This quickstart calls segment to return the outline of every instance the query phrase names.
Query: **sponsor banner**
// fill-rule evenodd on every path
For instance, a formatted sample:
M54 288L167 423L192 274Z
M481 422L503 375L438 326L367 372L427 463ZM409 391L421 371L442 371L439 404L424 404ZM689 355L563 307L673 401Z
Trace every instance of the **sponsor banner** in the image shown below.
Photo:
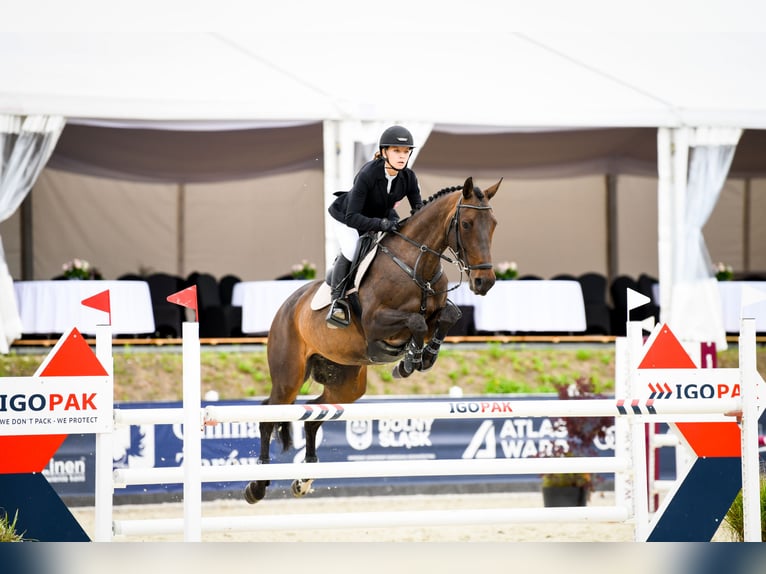
M350 421L329 421L323 424L318 433L318 453L321 461L476 459L495 458L526 458L538 456L555 444L567 444L566 432L554 430L554 419L545 417L485 419L442 419L402 417L384 420ZM118 426L114 434L114 468L142 468L180 466L183 459L183 424ZM257 421L240 423L222 423L204 428L202 442L202 464L213 466L256 465L260 450L260 435ZM323 479L314 484L314 488L359 487L439 483L443 484L484 483L533 482L539 480L539 475L358 478ZM294 448L283 453L280 443L273 437L270 450L272 463L302 461L305 454L305 437L302 423L295 421L292 425ZM146 493L181 492L182 484L168 485L138 485L115 490L115 495ZM245 482L203 483L204 491L242 489ZM118 408L181 408L179 403L122 404ZM614 453L610 434L607 440L597 446L605 457ZM272 488L288 488L291 481L272 481ZM220 401L214 404L247 405L254 401ZM366 398L357 402L391 402L391 399ZM444 399L402 398L408 402L435 401ZM556 398L546 395L520 398L515 400Z
M635 398L643 398L659 400L664 399L716 399L737 398L741 396L740 379L740 370L732 368L694 369L653 369L638 369L635 374Z
M89 497L94 495L95 489L95 435L89 434L74 434L68 436L61 446L42 471L42 473L60 496L66 495Z
M73 377L49 377L3 377L0 386L0 435L37 435L111 432L113 424L112 408L113 404L113 390L110 378L105 376Z
M402 417L388 420L350 421L329 421L322 425L318 434L320 462L330 461L445 459L530 458L538 456L552 444L568 444L565 432L554 430L555 418L537 417L470 419L441 419ZM117 427L114 434L114 468L145 468L179 466L183 459L183 424L161 424ZM70 435L43 472L60 495L93 496L95 469L95 435ZM259 456L260 438L257 422L223 423L205 427L202 442L202 464L214 466L255 465ZM539 482L540 475L503 475L497 476L391 477L321 479L313 484L316 491L343 487L375 488L438 485L532 483ZM294 449L284 453L275 437L271 444L272 463L303 461L305 441L302 423L293 423ZM182 484L138 485L115 490L115 496L182 492ZM658 453L659 479L675 479L675 457L671 448L661 448ZM241 490L245 482L203 483L204 491ZM120 404L118 408L181 408L181 402ZM605 441L595 445L603 456L614 456L612 428ZM519 397L514 397L513 401L524 400L558 399L553 394ZM289 489L290 481L275 481L270 490ZM242 400L203 404L251 405L255 402ZM404 397L396 400L411 402L445 400ZM365 398L357 402L391 402L393 399ZM662 425L658 432L664 432L668 426Z

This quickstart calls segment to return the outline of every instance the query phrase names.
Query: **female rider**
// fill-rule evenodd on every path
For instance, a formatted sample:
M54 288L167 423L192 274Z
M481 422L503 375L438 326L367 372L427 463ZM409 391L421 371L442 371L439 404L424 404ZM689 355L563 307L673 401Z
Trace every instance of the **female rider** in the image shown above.
M352 189L348 192L340 192L328 210L333 219L336 236L340 245L340 252L333 266L331 284L332 303L326 321L331 328L342 328L348 326L350 319L350 311L347 303L343 298L343 284L355 254L359 236L370 231L397 231L399 217L395 209L395 204L406 196L413 211L423 206L416 174L407 165L414 145L411 133L402 126L391 126L383 132L379 140L379 149L374 158L363 166L355 177Z

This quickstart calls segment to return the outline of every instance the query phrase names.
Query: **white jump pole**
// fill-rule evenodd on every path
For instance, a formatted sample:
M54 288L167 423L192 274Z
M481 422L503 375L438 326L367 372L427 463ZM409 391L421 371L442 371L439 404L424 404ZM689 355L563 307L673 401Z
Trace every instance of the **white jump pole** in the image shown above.
M200 471L202 463L201 449L202 431L201 408L201 360L198 322L184 322L182 331L183 369L183 411L184 415L183 438L183 479L184 540L192 542L201 541L201 525L202 505Z
M325 462L318 464L286 463L258 465L204 466L199 474L201 482L231 482L275 479L292 480L299 476L308 475L315 479L417 476L450 476L573 473L611 473L628 471L630 465L629 460L610 457L569 457L571 458L479 459L397 460L375 461ZM114 471L114 482L120 486L139 484L171 484L180 482L185 473L178 467L163 467L165 468L121 469Z
M96 434L95 479L95 516L94 537L97 542L111 541L112 537L113 498L114 488L112 475L113 469L113 432L104 432ZM112 329L110 325L96 325L96 356L109 375L111 385L113 383Z
M629 421L629 435L632 464L631 490L632 514L634 518L634 539L638 541L645 541L649 534L648 478L647 469L647 454L645 440L645 429L646 421L634 419ZM627 326L628 376L627 382L628 392L636 393L636 383L635 379L642 352L642 328L640 322L629 322Z
M759 387L753 377L756 372L755 319L742 319L741 324L739 342L739 364L741 380L742 401L741 438L743 515L744 542L761 542L760 474L758 448L758 431L759 403L762 397L758 396Z

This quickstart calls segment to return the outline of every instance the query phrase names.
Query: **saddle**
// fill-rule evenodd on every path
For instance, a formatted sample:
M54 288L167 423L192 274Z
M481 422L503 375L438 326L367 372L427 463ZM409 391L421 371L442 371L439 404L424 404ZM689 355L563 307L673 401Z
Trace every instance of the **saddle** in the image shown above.
M357 314L361 312L358 300L358 291L360 283L373 260L377 252L378 242L378 233L370 232L360 236L355 254L350 266L350 270L344 286L344 296L348 298L353 311ZM327 272L326 280L320 285L310 303L311 309L315 311L323 309L331 304L331 288L330 281L332 269Z

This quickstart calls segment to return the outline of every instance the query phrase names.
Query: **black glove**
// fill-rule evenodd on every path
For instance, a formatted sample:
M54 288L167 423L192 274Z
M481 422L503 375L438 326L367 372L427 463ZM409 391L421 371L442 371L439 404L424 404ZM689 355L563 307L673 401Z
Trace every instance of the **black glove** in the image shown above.
M388 232L395 231L399 230L399 221L397 220L383 218L380 221L380 231Z

